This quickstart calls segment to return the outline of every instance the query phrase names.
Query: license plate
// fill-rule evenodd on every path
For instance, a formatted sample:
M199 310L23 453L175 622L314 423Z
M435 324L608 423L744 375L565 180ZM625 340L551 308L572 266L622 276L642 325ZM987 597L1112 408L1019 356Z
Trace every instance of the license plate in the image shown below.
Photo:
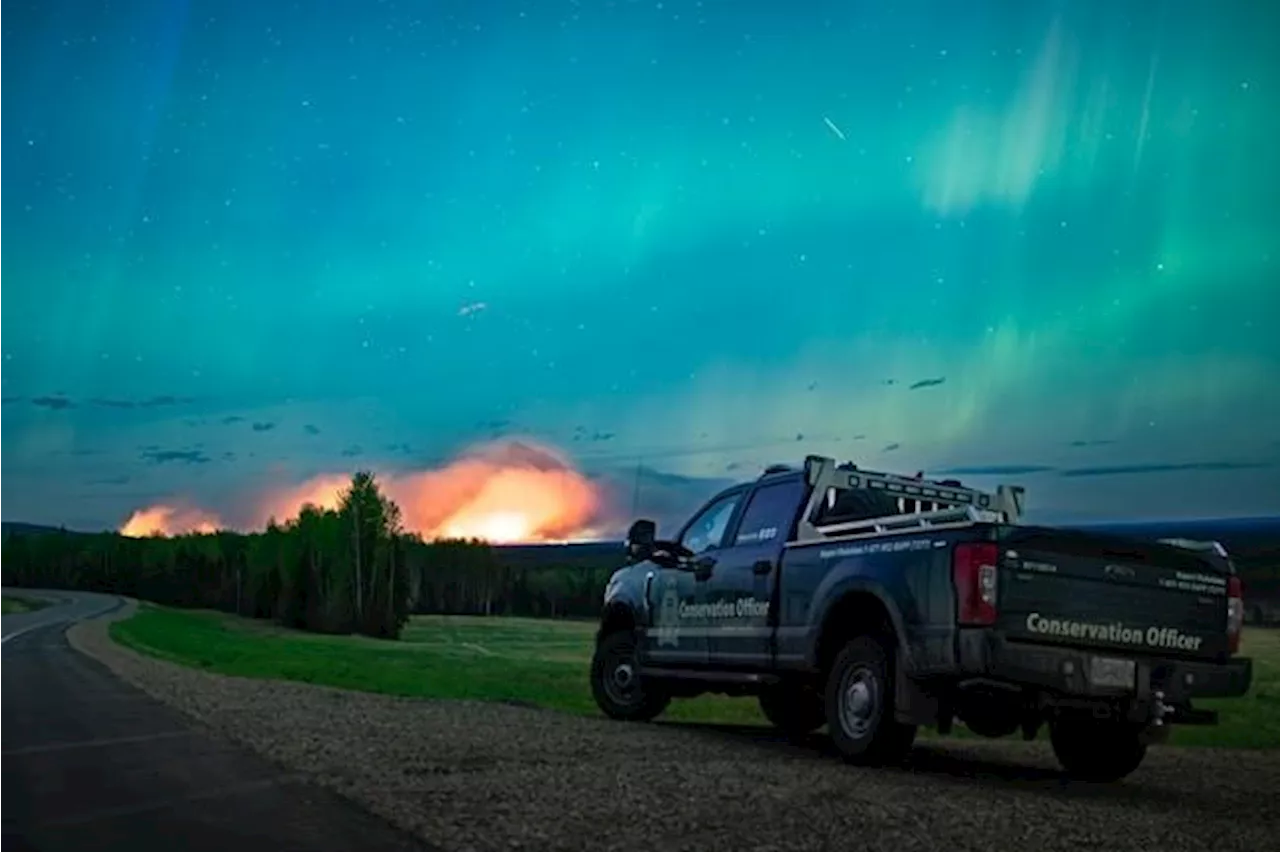
M1089 679L1092 686L1133 689L1136 681L1136 665L1134 661L1130 660L1101 657L1092 657L1090 662Z

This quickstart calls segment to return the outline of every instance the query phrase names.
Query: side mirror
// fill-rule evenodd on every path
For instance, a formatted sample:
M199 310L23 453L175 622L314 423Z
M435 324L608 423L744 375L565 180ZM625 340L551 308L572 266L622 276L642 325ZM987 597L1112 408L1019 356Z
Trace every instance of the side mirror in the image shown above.
M635 561L640 561L650 558L655 550L656 534L656 523L646 519L641 519L634 522L629 529L627 534L626 545L628 556Z

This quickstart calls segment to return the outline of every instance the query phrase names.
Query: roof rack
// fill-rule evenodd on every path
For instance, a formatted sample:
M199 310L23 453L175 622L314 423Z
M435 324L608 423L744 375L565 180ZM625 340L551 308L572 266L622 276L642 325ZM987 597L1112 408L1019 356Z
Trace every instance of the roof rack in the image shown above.
M827 540L835 536L847 538L965 525L980 522L1016 524L1022 512L1025 489L1020 486L1000 485L994 493L964 487L958 482L925 480L922 475L911 477L859 469L851 463L839 465L829 457L810 455L805 458L805 478L813 490L797 528L796 543ZM832 490L863 489L883 493L897 500L901 513L884 517L831 524L815 525L813 521L819 505L830 498Z
M782 463L775 464L772 464L766 467L761 475L762 477L780 473L790 472L794 469L789 465Z

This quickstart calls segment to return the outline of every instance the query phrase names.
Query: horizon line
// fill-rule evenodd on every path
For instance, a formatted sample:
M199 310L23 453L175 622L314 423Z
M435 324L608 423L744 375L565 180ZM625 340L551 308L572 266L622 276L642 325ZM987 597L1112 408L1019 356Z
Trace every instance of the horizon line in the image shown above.
M1162 526L1182 524L1231 523L1280 523L1280 514L1266 515L1222 516L1169 518L1165 517L1109 520L1097 519L1078 521L1047 519L1043 522L1028 524L1034 526L1042 525L1069 528L1133 526ZM578 544L618 543L625 540L625 533L622 537L568 538L564 539L517 542L490 543L491 546L502 547L560 546ZM119 529L106 528L97 530L75 529L53 524L0 518L0 524L7 525L11 524L90 535L103 534L121 534ZM246 535L258 533L262 530L247 531L227 528L217 531Z

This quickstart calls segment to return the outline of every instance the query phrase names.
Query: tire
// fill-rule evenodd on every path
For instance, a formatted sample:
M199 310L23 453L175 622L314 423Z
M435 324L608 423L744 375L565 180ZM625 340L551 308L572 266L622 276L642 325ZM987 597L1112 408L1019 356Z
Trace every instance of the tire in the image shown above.
M916 726L899 723L894 716L895 686L893 664L882 643L872 637L859 637L849 642L837 655L828 673L825 692L825 713L833 744L847 763L870 765L900 762L911 749L917 730Z
M1118 781L1135 771L1144 759L1148 747L1142 742L1140 727L1130 724L1089 720L1061 719L1050 724L1050 740L1054 753L1067 775L1078 780L1101 783Z
M766 687L758 697L761 710L770 723L790 738L801 738L817 730L826 723L825 708L822 696L807 687L796 685Z
M619 631L603 637L598 643L592 660L590 678L593 697L600 710L610 718L626 721L650 721L662 713L670 702L670 695L651 684L645 684L638 675L636 639L631 631Z

